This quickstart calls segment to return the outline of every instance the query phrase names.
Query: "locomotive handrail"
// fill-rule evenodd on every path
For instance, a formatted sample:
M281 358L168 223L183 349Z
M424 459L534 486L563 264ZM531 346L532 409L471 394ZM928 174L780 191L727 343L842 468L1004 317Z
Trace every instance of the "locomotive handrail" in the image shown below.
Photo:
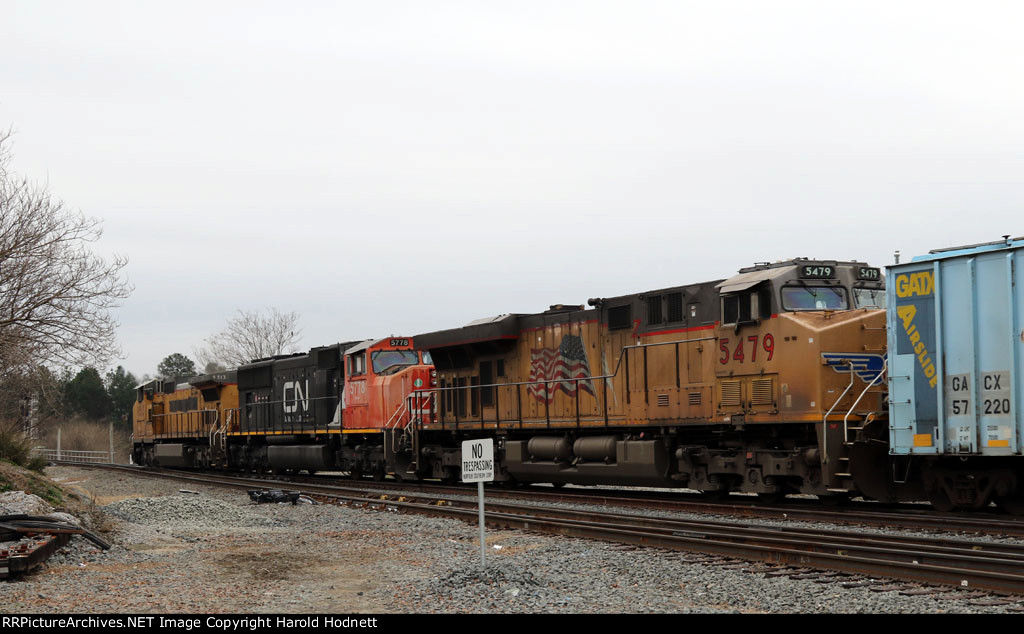
M855 401L846 415L843 420L844 438L844 443L848 438L848 421L850 416L861 400L871 388L878 384L881 378L886 374L888 358L886 358L883 364L883 368L878 374L864 389Z
M450 391L456 393L461 390L480 390L487 388L516 387L517 389L523 386L544 385L546 392L548 384L555 383L571 382L577 385L577 396L579 382L600 380L605 382L605 397L602 401L603 414L607 423L608 404L607 399L607 380L616 377L623 364L623 360L627 358L629 350L663 346L676 346L683 344L704 341L715 341L718 337L701 337L699 338L629 345L621 347L621 353L612 372L608 374L576 378L540 379L532 381L524 381L478 385L453 386L447 387L436 387L414 390L415 393L430 395ZM550 425L549 403L545 398L545 417ZM458 409L456 404L455 421L456 429L462 421L459 420ZM580 421L578 403L576 413L577 425ZM629 390L627 369L627 381L626 390L628 399ZM480 407L481 423L482 424L483 408L482 403ZM520 407L518 414L521 424L522 412ZM443 429L444 423L444 418L442 414L441 423Z
M549 379L503 383L497 383L457 387L436 387L414 390L414 392L427 393L448 390L461 390L478 389L488 387L498 387L532 385L543 383L556 383L570 381L601 380L615 378L626 354L622 354L619 358L614 371L610 374L576 378ZM645 344L636 344L622 347L623 352L627 350L694 342L701 341L716 340L718 337L707 337L702 338Z
M217 409L196 409L180 412L169 412L161 414L152 414L150 422L155 427L158 421L161 425L161 433L153 433L154 438L182 437L196 434L201 429L201 433L208 435L210 430L201 428L209 428L215 424ZM213 423L207 422L210 418L209 413L214 413ZM191 423L196 420L195 426Z
M385 423L383 427L385 429L389 429L397 426L402 412L408 408L406 408L407 400L411 397L411 393L405 397L405 398L392 415ZM394 421L394 425L392 425L392 421Z
M822 440L821 444L822 460L822 465L829 464L828 437L828 432L827 421L829 417L836 408L840 402L852 388L855 375L853 371L853 362L848 359L846 364L850 369L850 383L840 396L836 399L831 408L827 411L822 420ZM845 434L842 442L846 442Z
M211 449L215 448L215 444L220 445L222 449L226 449L226 440L227 428L230 422L232 410L228 409L221 423L212 430L210 436L210 445ZM221 420L219 411L214 422ZM218 444L218 436L220 440Z

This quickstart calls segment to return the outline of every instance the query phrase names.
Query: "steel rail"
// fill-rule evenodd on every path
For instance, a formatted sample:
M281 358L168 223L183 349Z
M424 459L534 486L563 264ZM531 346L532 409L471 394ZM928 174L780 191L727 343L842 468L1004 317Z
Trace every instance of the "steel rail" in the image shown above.
M682 520L499 503L488 505L487 525L709 554L771 563L980 589L1002 594L1024 594L1024 546L889 535L868 535L820 529L773 528L725 522ZM444 504L390 498L375 499L362 495L341 494L342 487L306 484L302 493L350 505L392 509L476 522L476 511L467 500L448 500ZM238 488L267 485L267 480L134 469L135 474Z
M703 500L699 494L676 491L657 492L629 490L518 488L514 489L488 488L488 497L507 499L531 499L611 506L764 518L782 521L805 521L951 532L959 532L1018 537L1024 537L1024 519L1016 519L991 513L940 513L933 510L912 510L905 508L885 509L873 502L852 502L846 507L829 507L815 501L793 500L789 503L766 504L750 497L732 496L720 501ZM453 495L472 495L473 491L457 485L407 481L401 482L339 479L337 484L354 489L377 489ZM284 481L293 483L318 484L333 476L324 475L315 477L288 476Z
M1024 537L1024 520L984 513L939 513L929 510L914 511L903 508L893 510L862 508L879 506L871 502L851 503L850 507L827 507L812 501L804 503L794 499L790 504L765 504L757 502L744 502L737 495L726 501L710 501L682 491L660 493L645 491L617 490L520 488L516 489L487 488L487 496L493 499L528 499L622 507L735 516L783 521L825 522L838 524L926 530L931 531ZM464 487L426 482L351 480L328 476L305 477L289 476L257 476L250 474L255 484L259 481L266 485L282 486L299 484L318 485L329 479L335 480L334 485L352 491L375 489L438 495L474 495L473 491ZM83 468L109 468L113 465L68 463ZM119 465L125 469L139 472L142 467Z

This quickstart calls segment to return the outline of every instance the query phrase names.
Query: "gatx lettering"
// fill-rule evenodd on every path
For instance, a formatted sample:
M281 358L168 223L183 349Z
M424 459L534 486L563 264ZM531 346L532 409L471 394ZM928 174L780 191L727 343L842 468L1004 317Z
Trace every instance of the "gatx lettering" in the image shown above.
M903 298L915 296L927 296L932 294L934 287L932 271L923 271L915 273L898 275L896 279L896 293L898 297Z

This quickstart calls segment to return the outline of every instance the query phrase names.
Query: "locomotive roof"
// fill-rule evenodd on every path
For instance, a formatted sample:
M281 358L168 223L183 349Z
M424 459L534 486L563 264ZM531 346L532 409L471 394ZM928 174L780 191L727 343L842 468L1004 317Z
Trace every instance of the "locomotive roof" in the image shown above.
M582 305L558 304L550 306L548 310L536 313L513 313L474 320L466 326L423 334L416 335L414 339L415 348L421 350L433 350L448 347L503 340L516 340L522 329L536 327L546 323L559 323L567 320L580 321L591 319L595 313L600 314L600 307L622 305L642 301L645 296L660 293L685 292L689 297L705 292L720 280L671 287L607 298L597 298L589 300L590 305L599 308L586 308Z
M510 316L507 312L506 314L497 315L497 316L483 318L472 321L465 326L470 326L483 325L498 322Z
M735 276L722 281L715 286L719 288L721 293L730 293L745 290L762 282L780 277L790 273L796 269L796 264L788 264L780 266L753 270L747 269Z
M498 317L476 320L466 326L430 333L415 335L414 340L414 347L419 350L426 350L470 343L503 339L518 339L519 325L519 318L524 314L508 314Z
M410 339L410 337L402 337L392 336L382 338L365 340L354 344L348 347L343 350L344 354L348 355L364 351L383 342L389 341Z
M237 382L237 370L232 369L221 372L212 373L194 376L188 379L188 383L192 386L210 385L232 383Z
M360 352L384 340L385 339L367 339L356 344L351 347L344 350L345 355Z
M637 311L645 310L644 303L646 299L656 295L671 295L678 294L694 304L691 308L696 311L680 321L694 321L701 324L713 322L718 310L717 297L721 294L732 293L748 289L762 282L787 276L796 277L798 266L815 265L838 267L866 266L863 262L795 258L790 260L758 263L742 269L734 277L650 290L621 296L589 299L588 303L597 309L587 309L578 305L554 305L547 311L535 313L514 313L473 320L466 326L416 335L414 341L415 349L428 350L488 342L517 339L521 330L542 326L546 324L591 319L594 313L602 316L604 309L639 304ZM878 282L857 282L867 285L882 284Z

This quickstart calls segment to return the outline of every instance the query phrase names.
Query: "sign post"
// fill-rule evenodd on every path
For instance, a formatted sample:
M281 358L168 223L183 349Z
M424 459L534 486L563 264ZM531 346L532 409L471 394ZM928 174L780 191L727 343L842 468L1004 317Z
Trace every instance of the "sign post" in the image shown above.
M478 482L478 499L480 542L481 568L485 568L485 549L484 488L484 482L494 481L493 439L476 439L462 442L462 482Z

